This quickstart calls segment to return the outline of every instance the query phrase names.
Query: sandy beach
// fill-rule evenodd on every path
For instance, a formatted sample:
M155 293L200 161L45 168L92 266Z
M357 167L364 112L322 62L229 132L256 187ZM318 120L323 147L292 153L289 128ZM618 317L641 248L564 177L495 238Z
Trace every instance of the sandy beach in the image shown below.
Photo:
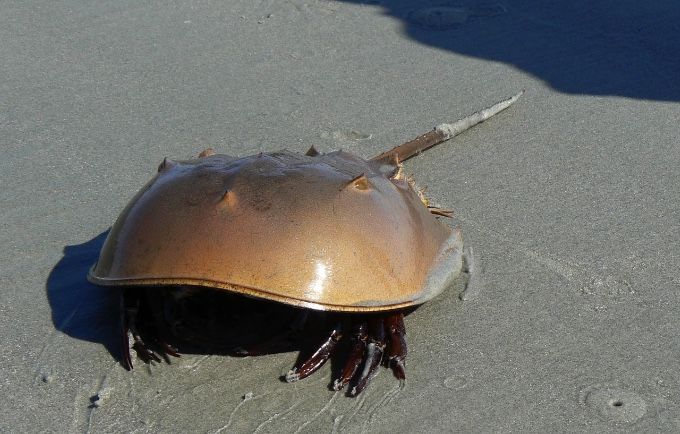
M637 2L572 2L561 6L535 1L390 1L266 0L117 2L63 0L0 3L0 236L1 432L222 432L676 432L680 430L680 138L680 3L665 0L648 5ZM189 159L208 146L235 157L283 149L304 152L313 144L321 153L341 149L367 158L522 91L526 93L509 110L404 164L435 203L451 208L475 259L475 292L462 302L462 280L406 318L409 348L406 385L402 388L386 368L357 399L330 390L331 366L300 382L288 385L280 380L296 361L296 352L241 358L210 354L187 354L169 363L125 371L118 360L118 293L87 283L86 273L97 258L108 230L125 205L154 174L163 158Z

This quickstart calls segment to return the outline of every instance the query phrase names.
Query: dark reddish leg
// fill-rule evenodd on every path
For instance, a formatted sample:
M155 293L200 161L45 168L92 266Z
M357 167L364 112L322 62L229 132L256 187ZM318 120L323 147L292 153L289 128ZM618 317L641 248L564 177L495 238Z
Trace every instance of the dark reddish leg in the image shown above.
M138 355L145 363L149 363L152 361L160 362L161 360L146 344L143 339L138 328L138 322L140 306L140 298L132 295L126 290L123 295L124 301L123 301L127 326L128 330L132 336L134 342L132 348L136 351Z
M163 340L160 340L159 344L161 345L163 350L165 353L177 358L180 358L181 356L178 351L178 349L172 346Z
M342 336L342 328L341 324L337 324L333 329L328 337L316 352L298 367L295 367L286 374L285 379L288 382L293 382L307 377L319 369L330 357Z
M366 348L367 334L368 327L366 322L361 322L354 325L352 331L352 347L348 358L341 374L339 378L334 381L333 388L336 392L345 387L352 379L363 360Z
M387 360L388 366L392 369L394 376L400 380L405 380L405 360L407 353L407 347L405 339L405 327L402 313L397 313L385 317L385 326L388 337L388 342L386 350Z
M363 391L370 381L376 374L382 358L385 345L385 329L383 317L377 317L369 320L369 334L364 366L356 385L350 391L349 396L356 396Z
M129 337L128 333L131 334L134 342L132 347L144 363L161 362L161 358L145 343L141 335L138 325L139 314L141 306L140 298L136 295L132 295L128 290L124 290L122 297L122 311L123 338L122 341L123 365L128 371L133 368L129 347ZM168 363L167 353L175 357L179 357L177 350L173 347L165 342L160 336L155 336L152 341L163 350L159 353Z

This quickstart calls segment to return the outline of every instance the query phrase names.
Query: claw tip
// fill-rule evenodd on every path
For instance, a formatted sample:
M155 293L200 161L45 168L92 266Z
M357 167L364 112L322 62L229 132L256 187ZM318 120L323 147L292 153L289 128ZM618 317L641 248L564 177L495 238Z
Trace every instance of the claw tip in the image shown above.
M299 380L300 379L300 375L294 368L286 373L285 378L286 382L291 383Z

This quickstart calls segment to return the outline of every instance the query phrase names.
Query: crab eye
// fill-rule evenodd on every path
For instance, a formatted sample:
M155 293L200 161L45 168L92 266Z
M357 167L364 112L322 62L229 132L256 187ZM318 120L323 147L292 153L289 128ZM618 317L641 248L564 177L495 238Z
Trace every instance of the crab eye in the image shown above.
M353 187L358 190L365 191L370 189L370 183L364 172L351 180L345 185L343 189L345 189L349 187Z

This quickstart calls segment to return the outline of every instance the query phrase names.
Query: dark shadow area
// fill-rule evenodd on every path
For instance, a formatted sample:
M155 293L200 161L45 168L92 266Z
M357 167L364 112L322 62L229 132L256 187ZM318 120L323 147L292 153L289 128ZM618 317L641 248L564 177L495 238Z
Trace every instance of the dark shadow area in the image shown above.
M52 310L52 321L56 329L74 338L102 344L116 359L120 361L119 291L96 286L88 282L86 277L90 267L97 261L100 251L109 230L82 244L65 247L62 258L55 266L49 276L46 285L47 296Z
M628 0L560 1L521 0L511 1L479 0L426 1L418 0L341 0L349 3L369 4L384 8L384 13L403 22L405 34L422 44L478 58L502 62L524 70L561 92L577 94L606 95L665 101L680 101L680 2L673 0L646 2Z

